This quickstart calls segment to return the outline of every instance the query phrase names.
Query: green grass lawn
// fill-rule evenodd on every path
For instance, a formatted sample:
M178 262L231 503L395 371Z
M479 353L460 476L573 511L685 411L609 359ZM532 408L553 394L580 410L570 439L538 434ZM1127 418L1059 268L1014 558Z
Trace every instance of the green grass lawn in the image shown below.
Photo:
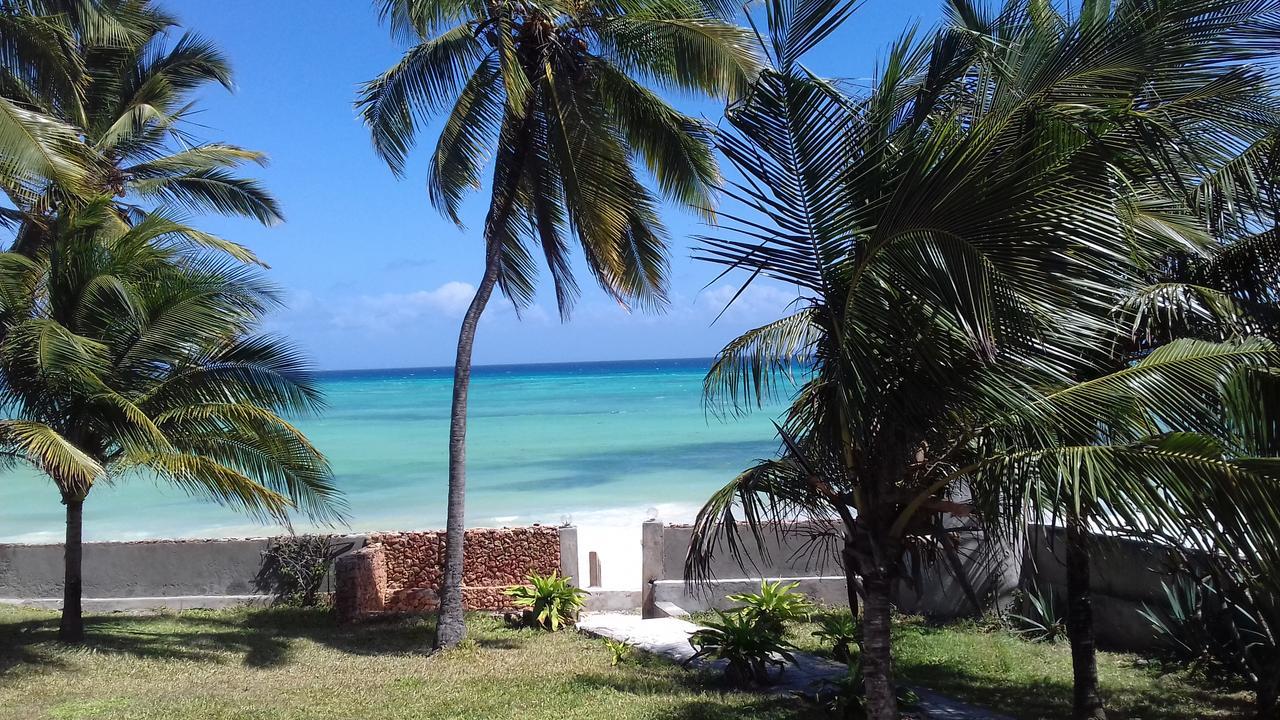
M895 666L900 679L1022 719L1069 718L1072 680L1071 660L1067 643L1032 643L1007 630L968 623L932 626L917 618L897 618L894 631ZM1100 682L1107 704L1109 718L1180 720L1254 717L1250 693L1216 690L1210 682L1178 673L1163 673L1136 655L1102 652L1098 657ZM818 624L797 624L789 630L789 641L809 652L830 654L811 634Z
M77 649L55 643L56 614L0 607L0 716L6 720L99 718L176 720L229 718L263 720L294 718L569 720L573 718L707 720L738 718L785 720L816 717L797 699L770 699L750 693L727 691L708 679L655 659L633 658L614 668L605 644L568 631L554 635L510 628L487 616L470 617L471 640L459 651L428 657L433 628L429 619L411 619L349 627L336 626L324 612L281 609L186 613L153 617L106 615L89 618L89 643ZM1060 718L1068 715L1071 671L1066 644L1033 644L1002 630L966 625L936 627L905 617L895 627L895 650L899 675L905 680L1022 718ZM1251 718L1247 694L1216 693L1185 676L1157 673L1129 655L1103 653L1099 664L1112 718ZM817 625L797 625L790 639L809 651L824 651L810 635Z
M671 718L693 720L749 717L776 720L805 717L794 702L699 686L704 679L657 660L631 660L610 668L610 654L603 643L568 631L553 635L506 628L497 620L481 616L470 618L471 641L456 651L428 658L433 629L430 620L408 620L337 628L325 613L291 610L195 612L157 617L110 615L89 618L89 642L82 648L66 649L55 643L56 615L26 610L0 609L0 716L7 720L137 719L176 720L254 719L485 720L509 718L535 720Z

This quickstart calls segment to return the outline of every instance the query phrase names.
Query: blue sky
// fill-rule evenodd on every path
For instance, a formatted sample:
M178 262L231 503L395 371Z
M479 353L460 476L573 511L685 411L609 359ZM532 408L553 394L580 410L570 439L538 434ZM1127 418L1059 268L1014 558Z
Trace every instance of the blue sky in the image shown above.
M237 92L210 91L203 96L195 134L203 140L223 140L267 152L272 164L256 173L282 201L287 223L266 229L244 220L203 219L200 226L253 247L272 267L268 276L284 290L290 307L270 318L269 329L293 338L324 369L451 365L458 322L483 267L478 225L484 209L482 193L468 207L469 228L464 233L439 216L426 199L424 161L436 128L429 129L403 180L398 180L372 152L367 133L351 108L357 85L394 63L403 50L378 23L372 0L313 0L307 3L252 0L170 0L166 3L189 27L215 40L234 61ZM760 283L717 322L713 321L737 287L726 281L704 289L719 271L689 258L693 236L710 231L698 219L673 207L664 215L672 238L672 303L664 315L627 314L591 285L578 262L584 292L571 323L561 324L545 282L538 304L518 320L506 302L495 300L481 325L474 357L479 364L710 356L738 332L778 317L794 297L794 289ZM931 27L940 15L941 0L869 0L841 30L808 58L808 65L825 75L856 79L869 77L885 46L914 21ZM680 109L718 121L719 105L672 98Z

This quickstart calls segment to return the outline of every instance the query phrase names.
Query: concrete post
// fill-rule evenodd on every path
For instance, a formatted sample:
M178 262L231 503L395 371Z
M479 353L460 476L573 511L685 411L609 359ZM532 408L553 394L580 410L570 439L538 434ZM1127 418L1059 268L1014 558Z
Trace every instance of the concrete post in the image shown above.
M601 568L599 557L597 551L589 551L589 581L590 587L600 587L602 583Z
M573 526L561 526L559 530L560 556L560 576L573 578L573 585L581 587L582 585L579 576L579 557L577 529Z
M642 599L641 606L643 618L663 617L656 607L655 588L654 582L663 578L664 534L664 524L656 520L649 520L642 524L642 578L641 587Z

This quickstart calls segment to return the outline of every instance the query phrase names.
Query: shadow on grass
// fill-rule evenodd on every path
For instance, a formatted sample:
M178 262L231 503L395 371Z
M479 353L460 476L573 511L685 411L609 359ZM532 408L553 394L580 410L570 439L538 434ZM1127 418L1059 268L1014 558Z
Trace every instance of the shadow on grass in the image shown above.
M961 664L899 661L896 668L903 682L921 686L954 698L1018 718L1046 718L1071 717L1073 688L1069 679L1013 682L1007 679L996 681L986 674L970 672ZM1214 708L1214 718L1253 718L1255 712L1253 704L1244 696L1224 696L1220 689L1207 682L1193 684L1183 679L1176 701L1168 695L1168 689L1154 683L1141 688L1108 686L1104 676L1102 691L1110 715L1138 720L1200 720L1205 716L1191 704Z
M770 697L728 685L718 676L697 672L681 672L677 674L643 675L616 673L589 672L577 675L574 680L575 684L594 691L605 690L632 696L664 696L683 691L703 696L706 700L696 699L683 703L671 713L663 714L663 718L717 720L721 718L774 717L778 716L812 718L822 717L816 710L794 697ZM727 696L741 699L741 704L726 705L723 701Z
M352 655L429 654L434 638L434 620L429 618L406 618L352 625L338 625L327 610L275 608L240 612L232 615L197 612L154 616L104 615L86 616L86 641L80 646L62 646L57 643L57 617L0 623L0 677L23 664L54 668L67 667L62 652L88 652L129 655L139 658L217 663L240 662L249 667L276 667L290 662L294 640L306 639Z

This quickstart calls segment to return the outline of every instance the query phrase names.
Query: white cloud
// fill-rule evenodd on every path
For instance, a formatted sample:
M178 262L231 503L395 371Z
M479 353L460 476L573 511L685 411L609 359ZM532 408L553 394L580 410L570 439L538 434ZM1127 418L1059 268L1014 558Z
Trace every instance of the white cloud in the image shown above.
M463 315L476 289L471 284L459 281L450 281L432 290L422 290L405 293L386 293L379 295L364 295L339 304L332 314L332 323L339 328L390 331L422 319L457 319Z
M389 293L359 296L336 303L330 318L332 326L344 330L362 330L381 333L394 332L435 321L448 321L450 328L463 316L475 293L475 285L461 281L449 281L432 290L421 290L403 293ZM487 323L500 319L515 318L515 312L509 301L495 291L481 321ZM550 315L540 306L536 304L521 311L520 320L528 322L545 323L550 321Z
M738 295L741 285L722 283L699 294L695 304L704 310L719 314L723 309L726 317L755 318L775 319L790 311L798 296L798 291L777 285L761 282L754 282Z

